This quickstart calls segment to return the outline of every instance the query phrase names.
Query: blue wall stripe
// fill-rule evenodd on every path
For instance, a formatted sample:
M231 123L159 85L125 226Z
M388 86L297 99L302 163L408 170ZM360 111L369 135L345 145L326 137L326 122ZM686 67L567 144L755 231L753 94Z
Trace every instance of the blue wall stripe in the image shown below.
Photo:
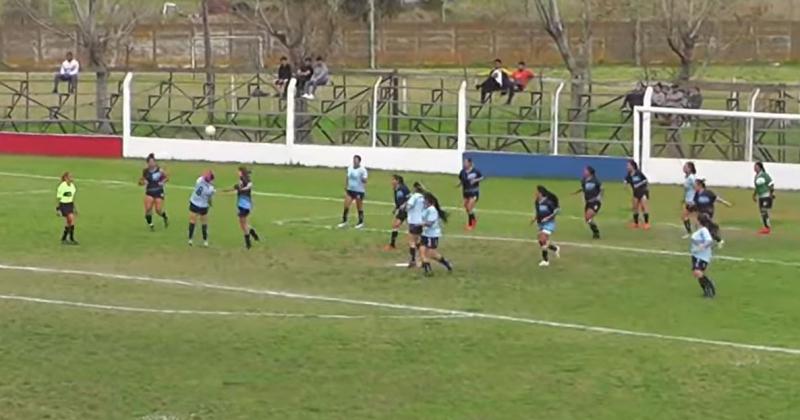
M617 179L622 180L626 175L626 165L629 158L611 157L537 155L529 154L493 152L465 152L463 157L472 159L477 167L485 176L502 177L545 178L580 179L584 168L588 165L593 166L601 179L613 180Z

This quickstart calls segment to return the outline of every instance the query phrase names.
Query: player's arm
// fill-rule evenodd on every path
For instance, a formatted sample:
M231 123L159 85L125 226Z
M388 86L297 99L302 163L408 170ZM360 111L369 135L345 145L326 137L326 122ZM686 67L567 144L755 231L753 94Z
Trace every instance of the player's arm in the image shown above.
M542 219L542 223L548 222L549 221L555 218L558 213L560 212L560 208L556 208L551 214L546 217Z
M732 207L733 205L732 203L726 200L719 196L717 196L717 201L718 201L727 207Z
M145 172L146 174L146 169L142 171L142 174L139 179L138 184L140 186L144 186L146 183Z
M480 171L476 171L477 176L475 179L471 180L471 184L475 185L474 184L484 181L485 178Z
M167 183L169 182L170 178L169 174L166 170L162 169L163 178L162 179L159 183L159 185L163 186Z

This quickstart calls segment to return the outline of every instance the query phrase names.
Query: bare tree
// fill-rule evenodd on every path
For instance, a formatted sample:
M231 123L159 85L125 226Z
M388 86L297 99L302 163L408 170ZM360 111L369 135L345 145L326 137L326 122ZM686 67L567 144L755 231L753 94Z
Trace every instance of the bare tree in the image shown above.
M569 120L574 123L570 125L569 136L574 139L586 138L588 117L588 109L584 103L591 79L591 67L593 58L591 21L592 17L592 0L582 0L581 21L579 38L574 45L570 43L570 37L559 9L558 0L535 0L535 5L544 28L555 44L570 75L570 87L571 95ZM588 149L585 144L580 150L572 149L578 152L584 152Z
M204 65L206 76L206 80L204 88L204 95L206 98L206 103L208 108L207 121L208 124L214 124L215 115L215 95L216 91L215 78L215 74L213 70L213 55L209 22L209 0L202 0L202 8L201 13L203 28L204 54ZM194 43L192 47L194 48Z
M661 0L658 19L663 23L667 42L670 48L678 58L680 63L677 79L681 81L688 81L694 75L698 68L705 67L715 56L724 51L737 42L746 34L754 21L764 14L767 6L759 5L752 7L746 14L739 14L737 8L743 5L741 0ZM719 37L714 30L721 30L721 24L726 21L735 22L732 26L734 33L728 36L728 42L724 44L719 44ZM704 46L702 60L699 66L697 50L699 46Z
M110 132L110 123L107 118L110 108L110 100L108 88L111 49L126 43L137 24L143 19L154 13L154 8L148 6L147 2L132 2L124 0L64 0L69 6L78 34L66 28L59 28L38 10L34 1L28 0L14 0L17 6L22 10L37 24L47 30L77 42L86 51L89 67L96 73L96 118L98 122L98 132Z
M328 54L338 40L338 25L339 11L343 0L279 0L267 3L260 0L250 0L237 3L234 8L236 15L245 22L257 27L279 42L283 46L292 62L296 64L301 63L304 57L312 53Z

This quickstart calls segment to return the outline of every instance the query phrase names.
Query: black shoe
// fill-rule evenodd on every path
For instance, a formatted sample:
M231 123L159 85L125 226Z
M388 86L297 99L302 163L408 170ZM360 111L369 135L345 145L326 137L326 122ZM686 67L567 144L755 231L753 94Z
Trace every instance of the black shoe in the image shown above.
M409 261L407 266L409 269L413 269L417 268L417 266L416 261Z
M715 285L712 280L709 279L708 283L706 287L708 296L710 298L714 298L716 295L716 290Z
M594 233L593 235L593 239L597 240L601 239L601 237L599 233Z
M255 231L251 229L250 232L250 234L255 241L260 241L260 237L259 236Z
M150 231L153 232L155 231L155 228L153 224L150 224L149 227Z
M77 246L79 245L79 242L75 240L70 240L68 244L68 245Z

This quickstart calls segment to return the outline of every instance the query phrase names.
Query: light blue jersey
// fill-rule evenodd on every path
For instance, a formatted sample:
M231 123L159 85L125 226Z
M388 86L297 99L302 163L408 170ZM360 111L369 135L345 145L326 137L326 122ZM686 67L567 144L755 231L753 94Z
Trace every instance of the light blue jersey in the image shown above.
M425 209L424 204L424 196L418 192L414 192L409 198L406 204L407 213L408 217L408 225L423 225L423 213Z
M441 224L440 218L438 212L434 206L429 206L424 210L422 214L423 224L423 232L422 236L432 238L437 238L441 237L442 233Z
M694 204L695 188L696 175L690 174L685 178L684 184L685 204Z
M195 187L190 199L191 204L192 204L199 208L209 208L210 206L211 199L215 193L215 189L213 185L207 182L204 177L200 177L197 181Z
M714 241L710 232L706 227L702 227L691 235L691 240L690 251L692 256L704 262L710 263L712 258L712 248Z
M351 166L347 168L347 190L359 193L365 193L365 184L368 177L368 173L365 167L361 166L358 169Z

